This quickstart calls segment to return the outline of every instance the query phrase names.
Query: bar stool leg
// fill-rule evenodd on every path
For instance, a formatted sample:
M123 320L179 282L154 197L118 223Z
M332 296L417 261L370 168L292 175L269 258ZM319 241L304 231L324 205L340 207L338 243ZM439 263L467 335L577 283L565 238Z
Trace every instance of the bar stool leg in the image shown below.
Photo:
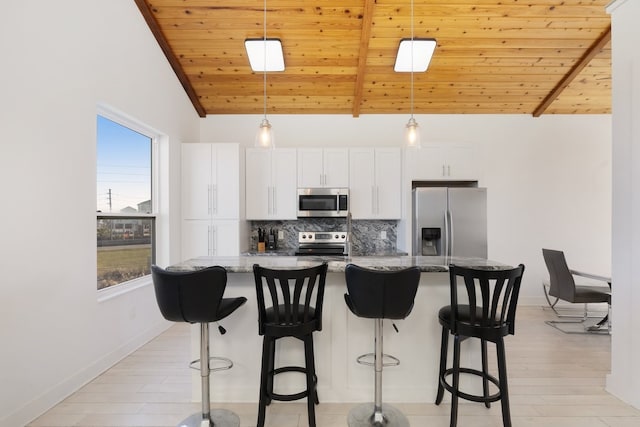
M272 376L270 373L272 369L273 348L274 342L270 337L264 336L263 341L262 361L259 397L259 407L258 412L257 427L263 427L265 422L266 406L269 405L271 400L268 395L268 392L273 392L270 389L270 384L272 384Z
M374 400L374 404L368 403L362 404L355 407L349 412L348 419L348 427L409 427L409 422L405 415L396 408L390 405L382 403L382 381L383 359L383 319L375 319L374 367L375 371Z
M444 394L445 389L442 383L446 369L447 356L448 352L448 343L449 331L443 327L442 329L441 346L440 365L439 370L438 383L437 396L435 402L436 405L439 405L442 401Z
M501 338L496 341L497 358L498 364L500 391L503 421L503 427L511 427L511 422L509 402L509 398L507 376L504 341Z
M375 381L374 380L375 387L373 423L384 423L385 419L382 413L382 386L383 350L383 338L382 329L383 319L375 319L375 347L374 352L375 356L374 359Z
M201 413L193 414L181 422L177 427L239 427L240 423L239 417L234 413L228 410L222 409L217 409L212 412L210 409L210 380L209 351L209 332L208 323L200 323L200 369L202 400L201 398L202 409Z
M481 338L481 355L482 361L483 383L483 395L486 399L489 395L489 389L488 372L487 341ZM485 401L485 406L490 409L491 404L489 401Z
M450 427L456 427L457 423L458 401L458 396L460 372L460 336L455 334L454 338L453 359L453 377L452 384L453 390L451 394L451 412Z
M309 427L316 427L315 414L315 406L317 398L316 387L313 345L313 338L311 334L307 334L304 339L305 353L305 363L307 390L307 401L308 419Z

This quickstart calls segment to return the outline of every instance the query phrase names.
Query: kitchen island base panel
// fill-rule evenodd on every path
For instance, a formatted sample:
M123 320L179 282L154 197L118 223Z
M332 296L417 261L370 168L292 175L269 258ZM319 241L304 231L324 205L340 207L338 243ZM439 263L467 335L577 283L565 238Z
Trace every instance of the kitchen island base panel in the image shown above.
M407 319L395 321L399 332L388 321L382 335L388 353L400 359L400 365L385 369L383 388L385 403L434 403L437 392L441 331L437 316L440 307L449 303L449 273L422 273L413 311ZM344 301L346 289L344 273L327 273L323 311L323 330L314 335L315 361L318 380L317 390L320 402L369 402L374 385L374 377L371 367L358 364L356 360L360 354L373 352L374 334L372 320L359 318L350 313ZM222 336L215 327L210 328L211 344L217 356L229 357L234 363L233 369L213 373L210 392L212 402L258 402L261 359L262 337L258 335L257 302L253 273L229 273L225 297L245 296L248 300L244 310L234 313L229 322L220 322L228 332ZM277 340L275 367L304 364L304 352L295 338ZM286 373L274 377L274 392L285 394L298 392L306 387L304 375ZM480 368L480 358L477 351L462 351L461 366ZM199 353L199 328L194 324L191 331L191 351L195 359ZM200 400L200 375L195 371L192 375L192 401ZM477 392L481 390L481 385L461 376L461 384L464 389ZM465 340L461 346L480 345L476 340Z

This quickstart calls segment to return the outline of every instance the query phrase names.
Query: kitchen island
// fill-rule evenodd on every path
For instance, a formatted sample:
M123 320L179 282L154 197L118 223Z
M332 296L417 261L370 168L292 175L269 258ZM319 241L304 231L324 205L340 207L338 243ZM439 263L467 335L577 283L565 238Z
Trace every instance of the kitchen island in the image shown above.
M269 268L305 268L327 260L328 270L323 309L323 330L314 334L314 341L319 398L321 402L364 402L373 400L373 368L357 364L356 359L359 355L372 352L374 345L374 320L355 317L347 308L343 296L346 291L344 268L349 262L363 267L390 271L417 265L423 273L412 313L405 319L392 322L399 328L397 333L389 321L385 321L384 334L384 352L400 358L401 365L384 369L383 398L385 402L433 402L436 394L441 330L437 318L438 309L450 302L448 266L452 264L488 269L503 269L511 267L501 263L477 258L391 256L334 257L295 256L266 256L209 257L194 258L169 267L173 271L192 271L218 264L228 270L228 281L225 297L245 296L249 301L221 323L228 332L221 336L215 327L211 328L211 355L231 358L235 364L231 370L216 372L212 376L211 397L213 402L257 402L260 372L262 337L258 335L257 303L252 267L256 263ZM276 366L303 365L303 350L300 342L292 338L277 343ZM287 393L297 392L304 388L304 375L292 373L277 376L275 382L276 392ZM477 351L462 351L462 364L479 367L479 343L467 339L462 346L475 346ZM199 354L199 327L194 324L192 331L191 350L195 360ZM194 400L200 400L200 376L194 370L192 387ZM467 390L477 390L475 384L467 385Z

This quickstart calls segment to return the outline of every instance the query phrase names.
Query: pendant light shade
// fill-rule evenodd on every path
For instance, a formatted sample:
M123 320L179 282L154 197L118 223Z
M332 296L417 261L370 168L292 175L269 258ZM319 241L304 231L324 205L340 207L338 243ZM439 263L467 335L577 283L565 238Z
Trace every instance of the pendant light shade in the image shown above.
M415 119L411 117L408 122L406 126L405 133L405 143L408 148L420 148L421 143L420 136L420 131L419 126Z
M271 125L265 116L260 125L256 135L255 146L262 148L275 148L275 140L273 131Z

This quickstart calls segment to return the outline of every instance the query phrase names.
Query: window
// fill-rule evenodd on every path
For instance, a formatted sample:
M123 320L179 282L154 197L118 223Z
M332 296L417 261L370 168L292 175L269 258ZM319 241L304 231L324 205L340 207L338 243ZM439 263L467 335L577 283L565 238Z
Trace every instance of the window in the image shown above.
M153 180L154 147L157 134L132 120L109 111L101 111L97 117L97 276L97 290L106 289L150 274L150 266L155 260L155 218L153 194Z

